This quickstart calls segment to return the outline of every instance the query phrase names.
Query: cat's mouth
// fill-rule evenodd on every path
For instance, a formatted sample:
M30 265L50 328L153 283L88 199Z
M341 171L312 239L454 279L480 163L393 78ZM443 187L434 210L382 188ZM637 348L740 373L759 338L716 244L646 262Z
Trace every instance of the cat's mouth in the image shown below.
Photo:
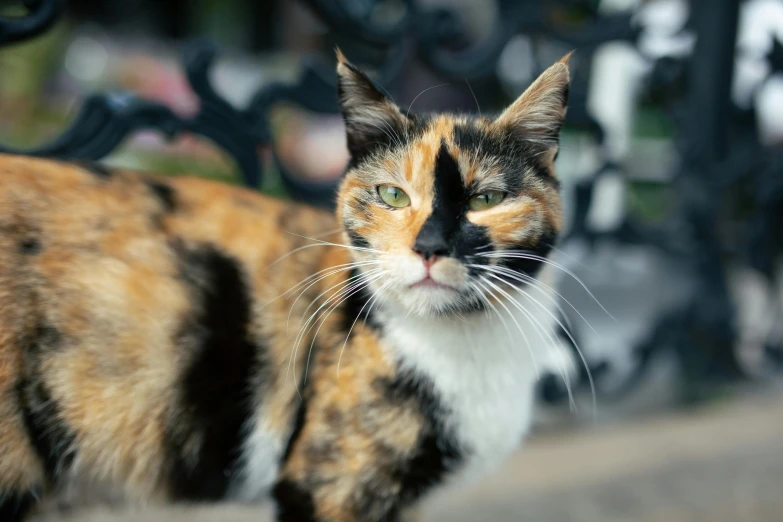
M450 285L438 282L433 279L428 275L419 281L409 286L410 289L419 288L428 288L449 290L455 292L459 291L456 288Z

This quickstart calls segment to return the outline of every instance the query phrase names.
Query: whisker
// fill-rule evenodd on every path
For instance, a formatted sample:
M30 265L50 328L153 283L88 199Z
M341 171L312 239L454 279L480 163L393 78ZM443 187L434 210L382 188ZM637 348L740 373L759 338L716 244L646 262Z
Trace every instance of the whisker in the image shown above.
M352 280L359 279L373 275L380 272L382 268L375 268L367 272L361 272L349 277L343 281L339 282L331 287L326 289L313 299L306 309L303 311L303 315L308 312L315 302L336 287L346 283L350 283ZM289 310L288 320L290 321L291 314L294 306L303 293L307 290L305 289L296 299ZM311 286L316 283L312 283Z
M554 320L566 334L574 346L586 371L590 388L591 389L593 412L594 418L597 414L597 396L593 376L583 352L570 332L556 316L546 307L542 303L531 296L523 290L497 276L491 274L491 276L505 283L518 291L525 297L536 305Z
M616 321L617 320L600 302L583 282L569 269L559 264L544 257L524 252L514 251L505 251L501 252L497 252L478 254L477 255L482 257L509 258L513 258L534 260L542 262L561 270L573 278L576 282L580 284L587 293L610 318Z
M570 254L569 254L564 250L555 246L555 245L551 243L547 245L555 252L561 255L570 261L578 264L582 267L592 271L596 268L593 266L591 266L581 260Z
M398 136L390 134L387 128L391 128L387 122L383 122L386 128L380 126L372 122L368 121L362 121L362 125L369 125L376 128L382 132L393 142L398 146L402 147L401 143Z
M502 300L498 299L498 303L504 308L515 324L526 343L533 363L535 373L537 379L540 379L541 375L540 371L534 352L526 334L514 315L508 308ZM482 281L496 290L501 293L505 293L502 289L484 277L480 277ZM523 315L527 316L528 315L526 311L522 311ZM513 299L511 299L512 303Z
M312 278L318 278L319 281L324 278L335 273L363 266L380 265L382 261L375 261L369 260L367 261L355 262L331 266L318 271L310 275L301 281L297 283L281 294L263 304L262 308L267 306L279 299L288 296L302 286L307 284ZM327 274L323 273L328 271L331 271ZM319 277L322 273L323 277L319 278Z
M343 268L335 269L319 277L314 281L313 281L302 290L294 301L289 309L289 313L287 319L287 327L290 321L291 314L296 304L301 297L310 288L322 280L338 273L354 269L355 268L360 268L365 266L380 265L380 262L368 262L370 263L360 265L356 264L349 264ZM330 290L331 288L316 296L316 300ZM358 277L361 273L350 277L348 280ZM380 268L375 268L369 272L376 270L380 270ZM306 313L306 309L304 313Z
M569 328L573 328L570 320L558 301L538 286L539 284L556 293L556 291L544 283L526 274L515 271L507 267L500 265L475 265L471 264L466 266L484 270L510 278L521 283L526 284L537 290L555 306L564 318Z
M465 81L476 104L478 113L479 113L479 116L482 116L480 107L476 96L472 88L469 83L467 78L465 78Z
M294 374L296 373L295 364L295 360L299 344L303 336L307 334L311 329L307 329L308 326L318 313L322 309L335 299L339 299L345 292L350 291L350 287L346 290L346 288L356 283L351 283L351 279L363 277L368 277L363 274L358 274L331 287L317 296L310 304L303 313L303 317L307 313L314 303L326 293L338 287L344 287L336 291L335 295L331 296L322 304L313 313L301 326L295 338L291 356L289 357L289 361L286 378L291 371L292 363ZM299 391L297 383L297 392Z
M560 304L545 292L537 286L540 285L557 295L561 299L572 309L577 313L582 320L594 333L599 334L592 325L571 302L554 288L531 276L502 265L472 265L467 266L503 274L522 283L527 283L549 299L557 308L566 321L568 327L573 330L573 325Z
M482 300L496 315L501 322L510 340L513 344L514 339L510 329L497 308L490 298L482 294L489 294L490 297L495 297L493 291L482 284L479 288L483 293L478 294ZM526 338L525 339L528 346L528 350L532 350Z
M315 247L320 247L333 246L327 243L319 242L320 243L311 244L298 247L287 253L281 256L274 261L266 267L267 270L273 267L282 261L290 256L303 250Z
M349 294L345 295L332 305L325 317L321 320L320 324L313 335L310 345L304 373L303 382L306 382L309 369L310 361L314 344L318 334L328 318L340 305L352 296L361 291L375 281L387 273L383 272L370 279L357 283Z
M407 118L408 120L410 111L415 102L421 95L430 90L441 87L447 85L449 85L449 81L441 84L429 87L420 92L413 100L409 106L407 111L406 114L406 120Z
M340 366L342 357L351 334L357 322L365 308L369 303L370 307L364 320L364 324L366 325L366 321L372 309L372 302L387 286L391 284L391 281L387 281L386 283L376 290L370 298L362 307L353 322L347 334L339 355L336 370L336 375L339 377Z
M508 299L514 307L522 313L531 323L543 342L551 349L558 344L552 332L546 329L536 317L519 303L508 293L487 279L483 278L486 283L494 287L500 293ZM570 378L561 365L559 365L558 369L568 392L569 398L569 403L572 409L576 410L576 404L574 400ZM491 274L489 276L500 279ZM540 372L537 376L540 381ZM549 337L548 341L545 337Z
M363 247L359 247L329 242L295 233L290 231L283 231L286 233L299 237L310 240L315 241L322 244L353 250L376 253L377 254L385 254L387 253L380 250Z

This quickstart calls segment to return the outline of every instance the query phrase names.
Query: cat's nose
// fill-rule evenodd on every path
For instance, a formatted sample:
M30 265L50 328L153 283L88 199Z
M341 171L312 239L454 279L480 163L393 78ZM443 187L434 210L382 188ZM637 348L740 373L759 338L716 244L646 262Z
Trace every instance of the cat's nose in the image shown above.
M445 227L441 221L430 216L424 224L418 234L412 249L424 259L427 260L435 256L447 256L449 252L449 243L448 238L450 231Z
M427 242L417 241L413 249L418 255L422 257L424 261L431 265L435 260L436 257L448 256L448 249L446 244L441 242Z
M428 271L440 256L436 254L434 254L427 256L421 252L414 250L420 256L425 267Z

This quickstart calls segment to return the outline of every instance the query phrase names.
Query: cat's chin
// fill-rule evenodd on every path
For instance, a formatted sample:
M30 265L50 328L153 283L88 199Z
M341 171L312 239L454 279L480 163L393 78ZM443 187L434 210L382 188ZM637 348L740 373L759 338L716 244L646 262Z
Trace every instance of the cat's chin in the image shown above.
M404 289L395 296L397 302L406 312L425 317L441 317L451 315L463 314L473 311L478 311L479 307L475 301L452 286L434 283L418 283Z

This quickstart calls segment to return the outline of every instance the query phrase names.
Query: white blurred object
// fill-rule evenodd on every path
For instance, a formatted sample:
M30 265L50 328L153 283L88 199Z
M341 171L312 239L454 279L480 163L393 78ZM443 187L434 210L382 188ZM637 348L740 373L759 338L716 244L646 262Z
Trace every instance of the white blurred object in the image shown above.
M501 53L496 68L498 76L502 78L512 86L514 90L520 93L533 79L535 72L533 68L534 62L534 57L532 45L529 37L522 35L516 35L510 39Z
M586 218L589 229L596 232L609 232L618 229L625 218L626 212L626 190L625 181L620 171L614 169L605 171L597 178L593 187L593 201L601 203L591 205Z
M738 29L738 54L733 86L733 97L740 106L747 107L753 100L754 94L758 118L758 124L762 142L769 144L783 140L783 79L779 74L765 81L769 73L769 67L765 56L772 50L774 38L783 42L783 3L779 0L750 0L742 4Z
M643 29L639 42L639 49L646 57L657 58L664 56L684 56L692 52L695 36L683 30L689 14L688 4L683 0L658 0L645 3L638 11L635 20Z
M633 125L637 94L642 79L648 68L644 60L630 43L623 42L615 42L604 45L595 52L588 90L587 108L591 115L595 118L605 131L605 149L608 159L620 163L628 155Z
M741 7L737 43L739 48L746 52L761 56L771 51L773 38L783 41L783 3L779 0L748 0Z
M599 12L604 15L633 10L639 7L640 0L603 0L599 6Z
M758 124L762 142L768 144L783 141L783 75L778 74L769 79L757 92L756 103L758 118Z
M90 84L98 82L102 78L105 73L108 62L108 54L107 50L99 40L89 35L83 35L75 38L68 47L65 55L64 64L65 68L68 73L79 81Z

